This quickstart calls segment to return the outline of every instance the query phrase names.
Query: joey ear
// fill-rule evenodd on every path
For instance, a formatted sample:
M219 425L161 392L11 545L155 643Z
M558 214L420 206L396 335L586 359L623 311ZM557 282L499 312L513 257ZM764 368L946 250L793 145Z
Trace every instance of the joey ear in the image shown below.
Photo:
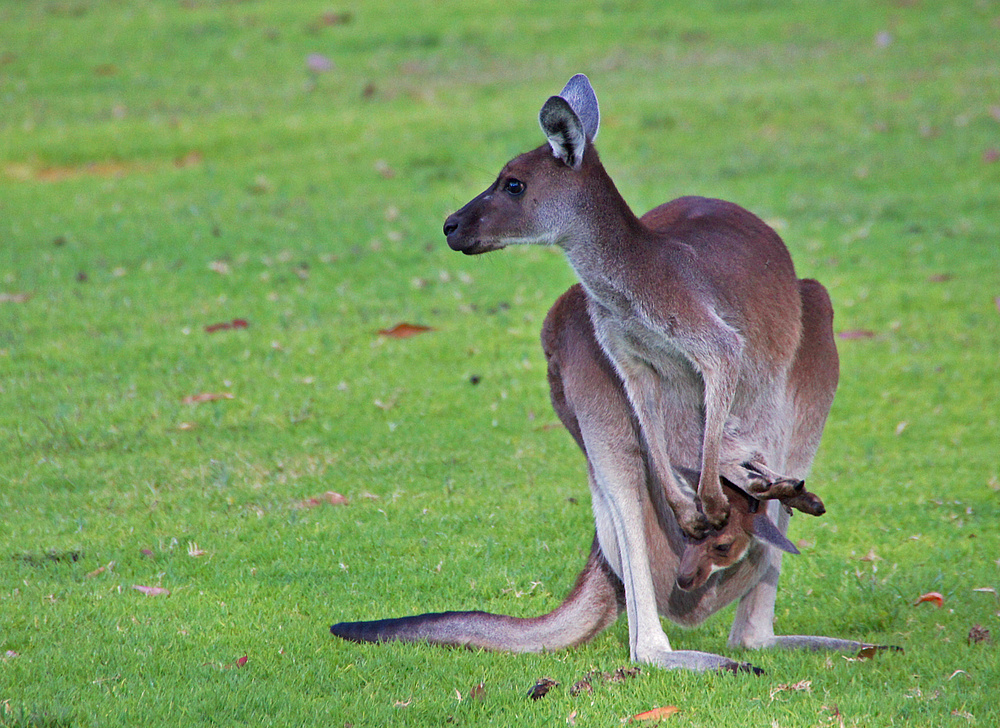
M596 139L598 133L600 120L599 107L596 95L586 75L582 74L575 74L568 82L559 95L566 100L581 121L586 138L592 142Z
M770 519L764 510L760 510L754 517L752 523L752 534L760 540L788 553L795 554L800 553L793 543L784 536Z
M578 169L582 163L584 150L587 142L583 124L568 102L560 96L552 96L544 104L539 115L539 122L546 135L555 156L574 169Z

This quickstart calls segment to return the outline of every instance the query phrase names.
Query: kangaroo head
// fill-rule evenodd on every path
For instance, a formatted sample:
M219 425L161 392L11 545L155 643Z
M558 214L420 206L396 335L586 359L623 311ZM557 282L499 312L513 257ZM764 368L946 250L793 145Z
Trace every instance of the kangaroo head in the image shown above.
M703 586L714 572L733 566L745 558L754 538L788 553L799 554L798 550L780 531L767 515L766 508L761 508L761 502L727 480L722 478L723 488L730 502L731 510L729 519L722 529L712 531L699 541L689 540L685 547L677 572L676 583L683 590L692 590Z
M539 121L549 143L513 159L503 168L493 185L446 219L444 230L450 248L468 254L480 254L516 244L560 244L582 233L586 222L581 212L587 205L588 178L603 170L592 145L599 129L599 110L596 96L586 76L579 74L571 78L561 93L548 99L540 110Z

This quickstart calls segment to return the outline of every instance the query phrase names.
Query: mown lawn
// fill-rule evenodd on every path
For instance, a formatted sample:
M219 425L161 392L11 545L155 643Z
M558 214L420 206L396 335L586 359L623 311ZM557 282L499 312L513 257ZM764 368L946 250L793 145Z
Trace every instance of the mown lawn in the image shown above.
M698 726L986 726L998 723L1000 612L1000 239L1000 7L994 3L644 2L282 2L3 1L0 8L0 725L611 725L657 706L679 707L666 724ZM549 306L574 278L559 252L525 248L472 259L448 251L440 231L445 216L484 188L508 158L543 142L535 117L542 102L578 70L589 75L602 102L601 158L637 212L684 193L730 198L761 215L785 237L801 276L818 277L834 297L842 382L810 483L829 508L823 519L794 518L791 532L804 554L786 560L776 617L779 632L832 634L905 647L859 662L820 654L740 654L767 670L766 676L692 675L656 670L573 697L567 688L593 669L610 673L628 661L625 619L587 646L557 654L518 656L410 645L360 646L332 639L331 622L463 607L534 616L558 605L583 563L593 533L582 459L550 409L537 331ZM676 647L725 653L732 608L693 631L667 629ZM433 329L403 340L377 334L402 321ZM524 695L542 675L561 683L539 702ZM975 625L992 632L992 640L969 642ZM916 600L939 591L944 606Z

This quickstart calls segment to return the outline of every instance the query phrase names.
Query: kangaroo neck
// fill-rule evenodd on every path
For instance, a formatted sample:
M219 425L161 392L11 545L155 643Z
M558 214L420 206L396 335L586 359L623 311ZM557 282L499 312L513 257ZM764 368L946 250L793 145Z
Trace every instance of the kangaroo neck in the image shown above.
M575 233L563 242L562 246L572 268L591 297L611 307L626 291L623 281L629 277L627 271L631 268L637 252L646 245L651 233L634 214L598 160L594 169L588 171L593 183L589 197L580 207L579 218Z

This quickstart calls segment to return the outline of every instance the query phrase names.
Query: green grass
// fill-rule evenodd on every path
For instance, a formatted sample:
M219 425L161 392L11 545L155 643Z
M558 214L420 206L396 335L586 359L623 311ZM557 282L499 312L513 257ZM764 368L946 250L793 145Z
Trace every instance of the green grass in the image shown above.
M1000 624L1000 588L1000 378L1000 245L997 240L1000 71L995 45L1000 8L990 3L647 2L353 3L4 1L0 3L0 703L0 725L565 725L609 725L659 705L676 705L678 726L996 725ZM793 519L792 538L810 544L784 570L776 617L780 632L821 633L902 645L907 651L860 663L814 654L742 654L768 671L763 678L681 674L645 669L639 678L571 698L567 688L592 669L611 671L627 662L625 620L587 646L553 655L517 656L416 646L357 646L330 638L331 622L463 607L534 616L557 605L582 565L592 532L582 460L549 408L537 332L548 307L573 279L557 251L523 248L473 260L448 252L440 231L444 217L486 186L506 159L543 141L535 120L541 102L576 71L588 72L602 100L601 157L637 212L680 194L702 194L736 200L779 227L802 275L822 279L835 299L837 330L871 330L874 338L841 340L842 382L811 482L830 510L821 520ZM676 647L724 652L731 608L693 632L667 628ZM430 325L434 332L398 342L375 334L401 320ZM297 507L329 489L348 496L347 506ZM536 703L524 693L543 674L562 684ZM234 398L190 406L184 396L228 392ZM239 318L250 327L207 334L204 326ZM974 624L993 630L993 643L967 644ZM944 608L911 604L928 590L944 594ZM309 72L309 53L330 57L334 70ZM143 596L133 585L166 587L170 596ZM771 691L806 679L811 691Z

